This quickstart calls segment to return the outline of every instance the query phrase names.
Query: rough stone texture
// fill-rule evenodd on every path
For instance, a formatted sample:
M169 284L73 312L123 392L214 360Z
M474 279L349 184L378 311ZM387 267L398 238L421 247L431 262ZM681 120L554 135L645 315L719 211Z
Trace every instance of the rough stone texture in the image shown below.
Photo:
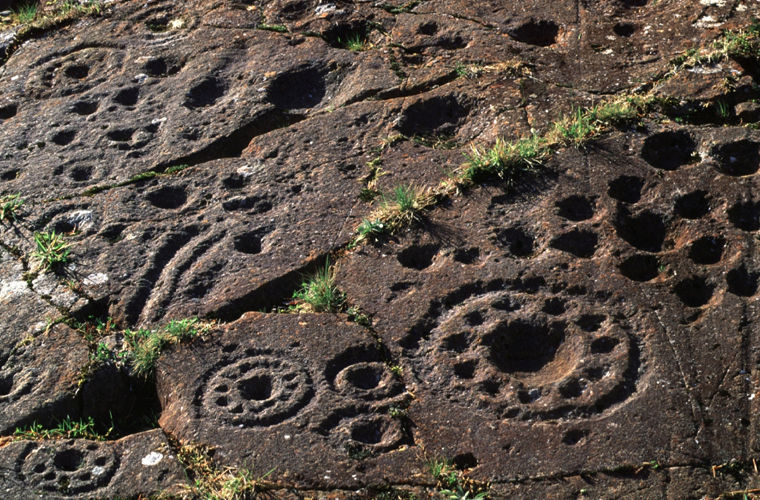
M90 198L84 206L79 202L60 202L52 211L43 209L29 216L29 220L48 221L45 228L59 232L80 231L73 238L71 275L81 284L80 290L91 300L81 307L98 309L128 324L148 324L170 317L215 313L223 317L234 317L251 308L272 307L300 277L298 273L321 256L349 240L355 221L345 215L356 202L359 187L338 190L345 178L338 167L331 165L305 171L279 172L285 179L272 179L273 169L259 162L221 161L206 164L203 172L188 176L181 174L170 179L147 181L126 189L104 192ZM328 216L311 222L303 207L321 203ZM28 237L20 246L32 251L32 243ZM321 199L327 189L336 189L334 196ZM143 243L149 245L138 253L135 248ZM317 184L320 195L311 191ZM79 223L83 211L87 216ZM306 198L314 203L304 205Z
M556 498L560 499L593 498L607 499L628 498L665 498L675 500L695 498L716 498L722 493L735 492L741 497L741 491L746 489L753 490L756 486L756 478L747 484L746 479L718 471L714 474L704 468L677 466L666 468L653 468L645 464L620 470L570 475L565 477L537 479L511 483L499 483L492 485L491 494L494 498Z
M757 487L758 419L758 262L760 138L757 126L760 73L756 60L723 60L693 68L673 62L690 49L709 49L724 29L743 28L760 13L755 2L610 0L587 2L429 0L411 3L193 0L188 2L123 0L109 3L102 16L89 17L15 44L16 27L0 30L0 137L0 196L18 193L26 200L15 221L0 221L0 434L35 420L48 425L67 417L123 418L158 392L161 404L160 426L183 442L212 446L219 464L272 472L280 497L372 498L388 485L436 496L427 461L448 457L463 475L491 483L492 498L696 498ZM420 225L378 243L348 248L357 225L382 202L360 200L364 187L388 193L403 183L423 190L436 186L460 166L472 146L545 132L555 118L611 95L650 92L664 101L660 113L642 116L580 149L564 148L510 192L494 181L455 195L425 213ZM0 479L10 498L59 494L61 479L97 466L114 475L70 478L71 495L102 497L149 495L184 479L159 429L108 443L15 442L0 448ZM193 315L222 321L200 341L172 347L159 361L156 379L145 382L112 362L93 363L97 341L119 347L122 333L94 340L52 320L75 322L115 319L119 330L152 327ZM371 329L350 323L343 314L290 315L271 312L289 302L303 277L330 257L347 301L371 317ZM71 262L46 273L35 256L34 232L55 230L71 242ZM33 475L47 454L64 457L53 479ZM141 467L141 459L160 448L164 458L155 469ZM365 50L348 50L346 42L358 38Z
M406 391L403 381L391 372L384 359L384 355L362 328L331 315L264 315L253 313L219 332L206 342L195 342L161 357L157 372L158 393L163 407L160 425L181 440L205 442L217 449L216 458L225 463L250 463L260 471L274 470L269 479L286 481L297 486L325 488L356 488L381 477L389 483L402 483L411 475L422 473L413 430L406 419L391 417L390 408L405 408L412 396ZM240 446L255 441L256 447Z
M483 478L517 479L583 470L606 470L624 461L640 463L654 459L667 463L722 462L749 454L754 417L749 405L754 393L749 377L757 287L755 253L756 210L750 197L755 183L757 135L742 129L654 130L646 134L614 135L584 153L566 152L551 162L559 177L545 180L545 189L510 196L482 189L431 215L421 229L384 246L365 247L342 260L338 283L356 303L375 317L374 326L414 380L409 387L416 396L409 413L421 442L447 456L472 455L478 465L472 473Z
M24 278L25 267L10 252L2 251L0 255L0 276L2 276L2 283L0 287L0 307L6 312L0 325L0 351L7 355L14 347L18 343L28 338L37 336L40 332L44 331L50 321L58 317L58 311L47 302L33 292Z
M10 433L19 425L28 425L34 421L47 425L67 414L77 418L81 411L76 395L80 370L85 367L88 361L88 350L86 344L77 333L62 325L58 325L34 338L21 339L11 348L2 351L0 362L0 401L4 410L0 416L0 432L5 434Z
M155 430L132 435L113 442L103 442L78 439L50 441L46 442L17 441L0 448L0 487L6 498L108 498L148 496L177 486L186 481L184 471L176 459L162 431Z

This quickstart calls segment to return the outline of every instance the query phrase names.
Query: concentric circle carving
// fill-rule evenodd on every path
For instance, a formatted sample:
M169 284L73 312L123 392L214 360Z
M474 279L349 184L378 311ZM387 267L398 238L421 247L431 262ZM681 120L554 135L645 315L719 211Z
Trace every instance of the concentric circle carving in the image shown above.
M202 397L202 413L209 417L220 418L228 424L250 426L268 426L277 424L297 414L311 399L314 393L314 387L308 372L295 362L277 354L263 353L248 356L242 359L227 363L215 369L210 375Z

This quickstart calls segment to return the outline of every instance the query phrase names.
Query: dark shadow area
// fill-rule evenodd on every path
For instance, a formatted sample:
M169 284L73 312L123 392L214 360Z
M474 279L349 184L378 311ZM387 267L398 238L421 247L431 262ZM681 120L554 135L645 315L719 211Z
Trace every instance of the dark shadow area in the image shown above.
M547 20L536 20L532 19L508 31L509 36L518 41L524 43L537 46L545 47L556 43L559 31L559 27L555 22Z
M641 154L642 158L655 168L666 170L676 170L681 166L693 162L693 155L696 149L696 144L690 133L683 131L669 131L660 133L650 136L644 142Z

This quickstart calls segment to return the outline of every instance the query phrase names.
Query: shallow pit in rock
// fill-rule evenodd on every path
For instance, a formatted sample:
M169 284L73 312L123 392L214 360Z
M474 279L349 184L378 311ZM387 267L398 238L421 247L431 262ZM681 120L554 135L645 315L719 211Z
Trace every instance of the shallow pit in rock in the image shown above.
M701 307L708 303L712 296L715 286L707 281L704 277L697 276L682 280L675 285L673 291L684 304L689 307Z
M644 179L634 176L621 176L609 182L608 187L608 194L613 198L625 203L635 203L640 201L642 189L644 185Z
M497 242L500 246L507 247L512 255L519 257L525 257L530 256L533 252L534 240L533 236L521 228L516 227L499 230L496 234L496 238Z
M743 176L755 174L760 167L760 143L746 140L743 140L720 145L713 148L711 154L718 162L717 167L718 171L727 175L734 176Z
M675 213L679 216L686 219L698 219L704 217L710 210L710 204L707 195L707 191L695 191L679 197L675 203Z
M694 241L691 245L689 252L689 258L697 264L714 264L720 261L726 241L724 238L717 236L705 236Z
M507 32L513 39L526 44L544 47L555 44L559 33L559 25L553 21L547 20L538 20L532 19L519 25L515 28Z
M644 142L641 153L642 158L648 163L654 167L664 170L674 170L693 161L696 148L696 144L690 133L682 131L670 131L658 133L647 138Z

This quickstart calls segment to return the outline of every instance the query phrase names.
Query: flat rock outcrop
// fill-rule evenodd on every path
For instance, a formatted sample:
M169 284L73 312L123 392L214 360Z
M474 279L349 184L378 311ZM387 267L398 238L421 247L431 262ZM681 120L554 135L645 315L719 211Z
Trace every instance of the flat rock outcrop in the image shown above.
M4 494L9 498L110 498L130 496L145 496L174 488L185 481L185 475L163 434L159 429L132 435L113 442L105 442L77 439L36 443L31 441L20 441L8 444L0 449L1 479L3 483Z
M467 2L448 0L399 2L193 0L188 2L119 0L81 5L74 15L41 5L35 21L0 22L0 435L0 486L9 498L195 496L211 471L253 470L256 486L279 498L435 497L447 490L493 498L697 498L757 494L759 321L760 135L760 32L757 2L609 0L597 2ZM88 418L110 439L19 439L23 429L52 427ZM338 299L333 311L305 306L300 286L313 272L323 272ZM482 178L465 169L507 164L509 147L524 157ZM387 216L405 193L413 198L404 220ZM600 104L631 105L620 120L601 115ZM205 450L205 459L188 460L188 450ZM540 152L519 151L530 143Z

